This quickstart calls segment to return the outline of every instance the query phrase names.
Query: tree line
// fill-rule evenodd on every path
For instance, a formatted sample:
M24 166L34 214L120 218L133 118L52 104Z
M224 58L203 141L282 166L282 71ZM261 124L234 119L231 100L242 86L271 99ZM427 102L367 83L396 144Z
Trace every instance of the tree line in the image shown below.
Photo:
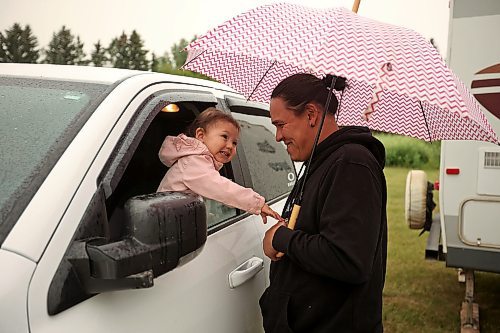
M166 52L163 56L158 56L144 47L144 42L138 32L134 29L129 36L124 32L119 36L112 39L109 45L103 45L99 40L94 44L91 52L87 55L84 51L84 45L79 36L75 35L65 26L53 34L47 48L39 48L38 40L29 25L23 26L15 22L11 27L0 33L0 62L11 63L39 63L73 65L90 65L98 67L110 67L160 72L200 77L205 77L193 72L179 70L186 60L187 53L182 51L190 42L184 38L170 47L170 54Z

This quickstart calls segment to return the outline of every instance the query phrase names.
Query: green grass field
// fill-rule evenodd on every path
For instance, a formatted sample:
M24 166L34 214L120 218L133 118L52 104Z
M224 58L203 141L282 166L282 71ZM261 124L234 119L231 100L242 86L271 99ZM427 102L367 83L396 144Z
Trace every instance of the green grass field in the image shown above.
M433 169L439 169L440 155L440 142L429 143L425 141L403 136L385 133L375 133L374 135L383 143L386 149L386 165L388 166L409 167L414 169L418 168Z
M417 332L460 332L459 312L465 291L465 285L458 282L456 269L445 267L445 262L433 261L425 261L424 255L427 233L419 237L419 231L408 229L404 219L404 200L406 176L410 169L406 168L387 167L385 171L388 188L388 258L386 282L384 292L384 322L385 332L400 332L404 333ZM480 308L480 317L481 333L500 332L500 274L482 273L476 273L476 300ZM430 182L438 179L438 169L426 170Z

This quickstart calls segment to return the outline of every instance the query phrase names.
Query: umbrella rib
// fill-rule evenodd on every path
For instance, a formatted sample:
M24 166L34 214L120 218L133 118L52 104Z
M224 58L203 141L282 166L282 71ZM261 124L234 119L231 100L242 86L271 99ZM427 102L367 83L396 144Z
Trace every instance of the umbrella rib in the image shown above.
M260 84L266 76L267 74L270 70L276 63L276 60L273 61L273 62L266 71L257 84L247 99L247 101L249 101L253 94L257 89Z
M425 112L424 112L422 103L419 99L419 103L421 108L425 123L427 131L428 131L429 138L429 142L433 143L432 142L432 137L430 131L425 114Z
M204 50L204 51L200 53L196 56L183 65L182 64L181 69L183 69L192 62L205 53L208 50Z

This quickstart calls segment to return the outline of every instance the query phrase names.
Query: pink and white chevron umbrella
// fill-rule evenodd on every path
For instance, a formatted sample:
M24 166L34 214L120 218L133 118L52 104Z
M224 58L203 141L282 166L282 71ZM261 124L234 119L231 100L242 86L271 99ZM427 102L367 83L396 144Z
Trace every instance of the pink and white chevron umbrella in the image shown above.
M395 133L414 137L429 141L442 140L478 140L499 143L498 138L482 112L478 103L460 80L446 65L437 51L425 38L412 30L362 17L344 8L314 9L298 5L281 3L259 7L234 17L196 40L187 47L188 57L184 68L204 74L230 86L252 100L268 102L273 88L283 79L295 73L310 73L319 76L330 74L347 78L347 86L343 93L338 114L338 125L351 125L366 126L374 130Z

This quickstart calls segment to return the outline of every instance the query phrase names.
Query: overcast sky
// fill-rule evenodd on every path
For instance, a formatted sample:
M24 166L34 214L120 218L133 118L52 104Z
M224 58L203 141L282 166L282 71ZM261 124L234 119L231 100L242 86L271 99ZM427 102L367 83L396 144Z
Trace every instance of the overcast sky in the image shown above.
M283 2L274 0L131 0L0 0L0 31L10 28L15 22L30 25L41 47L46 47L54 32L59 31L64 24L74 35L78 35L85 44L85 51L89 52L93 48L93 44L100 40L102 45L108 46L112 38L119 36L123 31L128 35L135 29L141 36L147 49L161 55L170 50L171 46L182 38L190 39L195 35L200 35L235 15L252 8L265 4ZM357 14L381 21L402 26L416 30L426 37L435 39L442 56L446 55L449 9L447 0L362 0ZM321 8L339 6L351 9L354 0L290 0L286 2Z

